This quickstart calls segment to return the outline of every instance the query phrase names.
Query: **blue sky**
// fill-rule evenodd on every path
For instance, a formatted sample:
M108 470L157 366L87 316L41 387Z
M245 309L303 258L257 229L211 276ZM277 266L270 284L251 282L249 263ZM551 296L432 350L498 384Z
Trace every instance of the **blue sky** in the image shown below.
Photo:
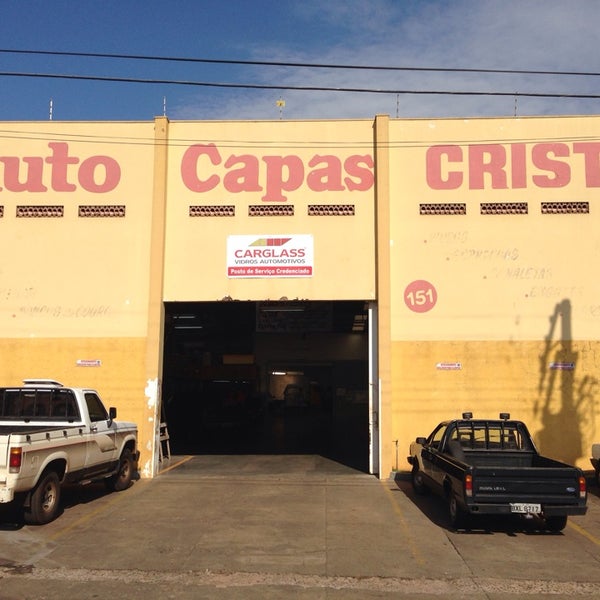
M600 3L596 0L343 0L229 0L96 0L1 0L0 49L119 54L252 61L463 69L493 69L590 72L600 73ZM514 98L513 92L600 94L600 76L517 75L454 72L372 71L254 66L29 55L0 52L0 73L43 73L282 86L345 87L388 90L424 90L509 92L508 96L423 95L214 88L177 85L81 81L0 75L0 120L48 120L51 99L53 120L148 120L162 113L166 97L166 114L172 119L280 119L277 99L284 98L283 119L371 118L380 113L403 117L454 117L553 114L598 114L600 99Z

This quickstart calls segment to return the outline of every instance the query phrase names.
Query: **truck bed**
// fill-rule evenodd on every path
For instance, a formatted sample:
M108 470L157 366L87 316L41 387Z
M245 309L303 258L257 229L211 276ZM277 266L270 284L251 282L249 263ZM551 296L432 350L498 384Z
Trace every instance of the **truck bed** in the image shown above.
M8 425L0 425L0 435L23 434L25 435L34 433L45 432L49 432L74 428L79 425L58 425L50 426L47 424L23 425Z
M475 450L463 449L462 456L454 456L459 460L470 466L477 467L524 468L562 468L568 466L562 463L529 451L485 450Z
M547 505L559 504L576 506L580 503L579 494L578 472L565 464L532 452L514 451L482 451L465 449L464 454L464 464L472 468L473 484L473 497L469 502L492 504L511 502L541 502Z

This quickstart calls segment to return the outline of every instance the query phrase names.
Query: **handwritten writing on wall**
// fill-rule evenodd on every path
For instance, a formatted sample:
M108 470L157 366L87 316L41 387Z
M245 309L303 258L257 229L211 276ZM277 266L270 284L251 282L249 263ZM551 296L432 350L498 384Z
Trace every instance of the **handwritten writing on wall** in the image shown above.
M467 242L469 238L469 231L465 230L461 230L459 231L436 231L432 232L427 241L428 243L437 244L463 244Z
M37 317L38 316L54 318L62 318L91 319L107 317L110 315L111 307L107 305L84 305L76 306L54 305L30 305L26 306L21 306L18 311L19 316Z

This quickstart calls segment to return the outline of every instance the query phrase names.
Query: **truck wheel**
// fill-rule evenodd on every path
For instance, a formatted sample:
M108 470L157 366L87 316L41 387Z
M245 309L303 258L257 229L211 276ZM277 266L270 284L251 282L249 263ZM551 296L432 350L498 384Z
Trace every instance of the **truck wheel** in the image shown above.
M61 490L59 477L55 471L49 471L43 474L35 487L30 494L29 501L25 506L24 519L26 523L34 525L40 525L45 524L55 519L58 514Z
M430 491L424 482L422 471L420 470L417 462L414 463L411 474L411 479L413 488L416 494L421 495L425 495Z
M551 516L545 518L545 524L547 529L552 532L559 532L563 530L566 526L568 518L565 514L561 516Z
M466 529L468 520L467 515L459 503L456 496L453 492L450 492L448 500L449 516L451 525L455 529Z
M123 451L120 458L117 472L105 481L108 488L113 491L122 491L128 488L131 484L133 473L134 463L132 454L130 450L126 448Z

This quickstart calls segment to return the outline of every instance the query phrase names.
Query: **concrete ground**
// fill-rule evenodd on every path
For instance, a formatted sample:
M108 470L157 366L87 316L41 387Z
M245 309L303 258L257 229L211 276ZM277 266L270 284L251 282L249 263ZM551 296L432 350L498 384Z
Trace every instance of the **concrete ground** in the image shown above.
M25 526L7 511L0 512L0 600L121 598L129 600L176 599L318 599L467 598L474 599L600 597L600 501L597 488L592 488L587 516L571 518L565 531L557 536L541 532L533 522L490 522L470 532L457 533L448 528L444 505L434 497L415 497L406 479L382 481L318 455L171 457L162 473L153 480L138 480L124 493L107 494L101 485L67 489L63 496L64 511L55 522L39 527Z

